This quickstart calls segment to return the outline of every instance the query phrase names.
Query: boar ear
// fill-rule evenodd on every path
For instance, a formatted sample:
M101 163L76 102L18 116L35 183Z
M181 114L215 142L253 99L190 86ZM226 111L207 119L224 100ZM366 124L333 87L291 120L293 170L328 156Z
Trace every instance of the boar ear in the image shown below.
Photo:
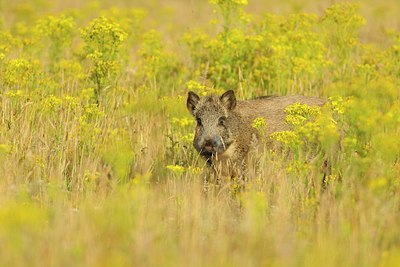
M189 91L186 105L191 114L194 115L194 111L200 99L200 97L198 95L191 91Z
M233 90L227 90L220 98L220 100L223 104L228 110L233 110L236 106L236 98Z

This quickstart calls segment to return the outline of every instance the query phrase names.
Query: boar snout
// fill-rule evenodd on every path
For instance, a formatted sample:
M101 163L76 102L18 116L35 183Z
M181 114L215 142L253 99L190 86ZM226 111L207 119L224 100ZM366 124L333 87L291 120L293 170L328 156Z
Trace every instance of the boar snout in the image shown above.
M209 139L204 142L203 146L203 150L210 153L217 152L221 152L223 149L222 143L219 139L221 138L215 138L213 139Z
M210 138L204 139L197 143L195 146L200 153L204 156L209 156L217 153L221 153L225 150L225 146L220 137L213 137L215 138Z

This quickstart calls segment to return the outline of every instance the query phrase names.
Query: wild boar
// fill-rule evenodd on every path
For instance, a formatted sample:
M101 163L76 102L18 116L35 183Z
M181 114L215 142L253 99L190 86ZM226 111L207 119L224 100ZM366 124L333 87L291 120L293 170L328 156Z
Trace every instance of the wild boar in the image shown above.
M204 97L200 97L192 91L188 92L187 105L189 112L193 115L197 122L193 144L195 148L200 154L215 171L225 176L229 176L233 177L242 176L246 168L247 156L250 150L257 143L259 132L252 125L254 119L260 117L265 118L267 125L266 134L267 142L270 141L269 137L271 133L279 131L287 130L288 126L285 122L285 108L290 105L296 103L307 104L311 106L322 106L326 101L318 97L298 96L273 96L263 97L253 100L238 101L235 96L234 91L230 90L220 96L214 95L209 95Z

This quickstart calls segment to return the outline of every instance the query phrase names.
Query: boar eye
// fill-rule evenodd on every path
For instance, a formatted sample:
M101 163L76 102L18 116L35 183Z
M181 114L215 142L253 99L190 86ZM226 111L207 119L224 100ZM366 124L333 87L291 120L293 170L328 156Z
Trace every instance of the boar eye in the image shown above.
M219 118L218 123L219 125L224 126L225 124L226 117L224 116L223 116Z
M200 126L202 125L201 119L198 117L196 117L196 121L199 127Z

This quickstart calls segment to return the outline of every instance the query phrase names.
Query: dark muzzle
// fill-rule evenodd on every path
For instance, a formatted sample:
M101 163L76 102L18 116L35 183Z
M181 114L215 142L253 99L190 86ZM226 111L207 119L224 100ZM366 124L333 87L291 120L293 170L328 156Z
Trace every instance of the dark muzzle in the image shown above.
M215 139L211 139L205 140L201 147L201 154L208 156L214 155L214 154L223 152L225 150L223 145L219 138L213 138Z

